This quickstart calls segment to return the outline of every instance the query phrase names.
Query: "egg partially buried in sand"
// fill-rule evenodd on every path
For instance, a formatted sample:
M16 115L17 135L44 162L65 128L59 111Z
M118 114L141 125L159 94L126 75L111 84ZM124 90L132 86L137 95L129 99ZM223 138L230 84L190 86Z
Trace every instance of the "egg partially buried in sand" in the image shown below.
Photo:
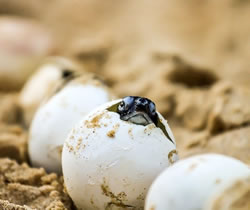
M129 96L122 99L110 102L101 106L87 116L77 125L72 130L64 144L62 158L62 162L64 179L67 191L79 209L142 209L145 196L150 185L154 179L159 173L178 159L175 140L173 135L166 121L155 109L155 104L150 100L145 98Z
M39 108L35 115L30 128L28 148L29 155L32 165L36 167L44 167L47 171L61 173L61 153L63 144L68 134L74 125L93 109L102 104L112 99L112 96L106 86L101 83L99 79L95 79L93 75L85 75L71 81L64 86L59 88L57 93L50 98L46 103Z
M229 185L250 174L250 170L248 166L240 161L233 158L222 155L214 154L207 154L203 155L198 155L179 161L171 167L167 168L153 183L148 193L145 206L145 210L164 210L168 209L175 210L192 210L196 209L205 210L213 199Z
M76 77L81 72L81 68L78 64L71 60L64 57L50 57L41 64L36 71L26 83L21 92L19 98L19 103L23 110L24 114L24 122L26 126L29 126L31 122L35 112L42 102L49 97L49 96L55 89L60 82L64 84L69 81Z

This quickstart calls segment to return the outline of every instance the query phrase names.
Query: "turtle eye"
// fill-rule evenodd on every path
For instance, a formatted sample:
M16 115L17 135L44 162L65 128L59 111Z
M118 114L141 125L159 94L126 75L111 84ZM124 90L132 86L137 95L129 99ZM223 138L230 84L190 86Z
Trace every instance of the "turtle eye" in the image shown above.
M125 97L121 103L120 103L118 107L118 111L125 111L129 110L129 109L133 104L135 99L133 98L135 97L129 96L127 97Z
M119 104L118 109L118 111L124 111L125 105L124 101L123 101Z

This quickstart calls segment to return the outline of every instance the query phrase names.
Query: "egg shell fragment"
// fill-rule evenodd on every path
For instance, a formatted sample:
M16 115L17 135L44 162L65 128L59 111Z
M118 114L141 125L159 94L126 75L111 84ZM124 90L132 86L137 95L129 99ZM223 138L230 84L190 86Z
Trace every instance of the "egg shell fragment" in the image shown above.
M207 154L203 155L198 155L180 161L165 170L153 183L147 195L145 206L145 210L164 210L168 209L175 210L184 210L205 209L209 202L209 201L215 194L223 189L235 180L250 174L250 170L248 166L240 161L230 157L216 154Z
M61 155L63 144L68 134L74 125L93 109L102 104L110 100L110 95L107 89L101 85L97 86L87 83L83 84L76 81L69 84L56 94L50 98L47 103L40 107L35 116L30 128L29 145L28 149L31 162L33 166L40 167L44 167L47 171L61 173Z
M159 173L178 159L175 142L173 144L164 134L161 129L152 124L146 126L138 125L126 121L120 120L120 114L106 110L111 106L120 102L122 100L116 100L100 107L88 115L77 125L72 130L64 144L62 158L62 162L64 178L67 191L79 209L142 209L145 196L150 185L154 179ZM167 123L159 113L158 114L160 119L165 126L170 136L174 141L174 137Z

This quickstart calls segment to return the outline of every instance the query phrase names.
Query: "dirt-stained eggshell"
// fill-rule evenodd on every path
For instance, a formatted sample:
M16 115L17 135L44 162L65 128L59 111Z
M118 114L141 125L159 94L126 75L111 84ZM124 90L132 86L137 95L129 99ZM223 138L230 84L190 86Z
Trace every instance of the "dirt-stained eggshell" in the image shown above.
M168 139L161 129L152 124L145 126L134 124L130 122L121 120L119 114L115 112L106 110L110 107L121 102L121 100L116 100L103 105L88 115L77 125L72 130L64 144L62 158L63 174L66 187L69 194L78 208L91 210L98 209L142 209L145 196L150 185L156 176L167 167L174 163L178 158L174 137L167 123L158 112L159 117L173 141L173 142Z
M164 210L168 209L175 210L192 210L196 209L203 210L207 207L210 200L219 192L231 183L242 178L250 174L250 170L248 166L237 159L217 154L205 154L191 157L180 161L165 170L153 183L147 195L145 206L145 210Z
M250 194L249 196L250 190L250 174L249 174L244 177L240 177L239 179L234 180L215 194L214 195L209 201L208 204L204 210L249 210L250 208Z

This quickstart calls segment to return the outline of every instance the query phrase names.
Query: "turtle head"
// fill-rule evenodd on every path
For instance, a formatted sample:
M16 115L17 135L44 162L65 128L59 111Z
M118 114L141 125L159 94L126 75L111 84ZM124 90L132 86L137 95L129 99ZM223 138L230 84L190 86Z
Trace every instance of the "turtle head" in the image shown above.
M120 115L120 119L131 122L135 124L144 125L144 126L152 123L156 124L157 122L157 115L155 105L152 101L146 98L135 96L130 96L123 98L123 99L120 103L117 111Z

